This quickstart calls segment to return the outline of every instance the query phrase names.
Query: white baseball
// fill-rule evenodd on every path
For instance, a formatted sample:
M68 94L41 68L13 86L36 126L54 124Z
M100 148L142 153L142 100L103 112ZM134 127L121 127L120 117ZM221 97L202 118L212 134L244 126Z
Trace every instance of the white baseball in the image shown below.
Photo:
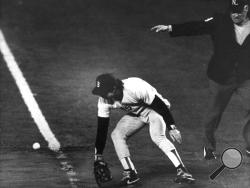
M37 142L35 142L32 147L33 147L34 150L40 149L40 144Z

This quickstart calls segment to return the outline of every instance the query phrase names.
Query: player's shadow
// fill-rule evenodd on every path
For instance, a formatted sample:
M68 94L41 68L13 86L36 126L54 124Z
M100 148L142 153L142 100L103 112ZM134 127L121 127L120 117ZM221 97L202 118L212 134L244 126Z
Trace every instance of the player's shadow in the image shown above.
M166 164L154 164L150 165L148 164L144 166L140 169L139 174L141 179L141 183L145 185L149 183L153 181L155 182L156 180L163 183L164 184L166 183L167 185L171 184L175 184L174 179L175 178L177 173L176 170L172 164L168 163ZM202 163L196 163L198 164L192 166L188 166L188 170L193 173L192 174L196 180L195 184L186 184L184 183L179 185L178 187L186 187L199 188L206 182L209 180L209 174L211 173L211 169L209 169L205 166L204 162Z
M138 172L144 181L149 181L153 179L158 177L162 177L165 176L166 178L169 177L174 177L176 174L176 169L172 166L174 165L168 164L154 164L150 165L148 164L139 169L141 170Z

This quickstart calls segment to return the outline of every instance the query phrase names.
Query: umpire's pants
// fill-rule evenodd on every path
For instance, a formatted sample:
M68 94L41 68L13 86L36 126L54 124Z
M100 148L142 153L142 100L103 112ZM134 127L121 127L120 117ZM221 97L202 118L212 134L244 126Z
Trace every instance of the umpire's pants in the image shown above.
M209 102L208 111L204 118L205 130L205 136L204 138L205 142L205 146L214 150L216 150L216 147L215 132L218 127L223 113L230 100L232 95L235 94L239 96L241 100L241 102L246 112L245 121L245 125L243 129L243 136L246 142L246 146L250 148L250 80L247 80L240 84L236 83L236 82L231 84L223 85L217 83L211 80L209 80L209 85L210 89L211 99Z

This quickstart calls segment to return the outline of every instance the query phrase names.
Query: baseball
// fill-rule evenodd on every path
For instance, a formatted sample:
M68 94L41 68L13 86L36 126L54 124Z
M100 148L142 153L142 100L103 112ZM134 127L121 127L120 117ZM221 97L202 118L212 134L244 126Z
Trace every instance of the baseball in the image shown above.
M34 150L40 149L40 144L37 142L35 142L32 147L33 147Z

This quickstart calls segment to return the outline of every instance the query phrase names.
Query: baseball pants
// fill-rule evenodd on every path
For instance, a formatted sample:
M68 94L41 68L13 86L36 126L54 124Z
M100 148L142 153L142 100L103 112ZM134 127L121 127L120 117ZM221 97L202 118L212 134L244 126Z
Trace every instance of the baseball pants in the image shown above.
M127 144L127 140L141 129L147 125L149 126L149 131L152 141L165 153L166 153L174 149L175 149L175 147L167 138L165 133L166 131L166 126L164 121L161 115L152 110L151 109L146 117L139 116L139 117L128 115L123 116L111 134L112 140L114 144L115 149L119 159L126 158L124 157L129 157L130 155L129 149Z

